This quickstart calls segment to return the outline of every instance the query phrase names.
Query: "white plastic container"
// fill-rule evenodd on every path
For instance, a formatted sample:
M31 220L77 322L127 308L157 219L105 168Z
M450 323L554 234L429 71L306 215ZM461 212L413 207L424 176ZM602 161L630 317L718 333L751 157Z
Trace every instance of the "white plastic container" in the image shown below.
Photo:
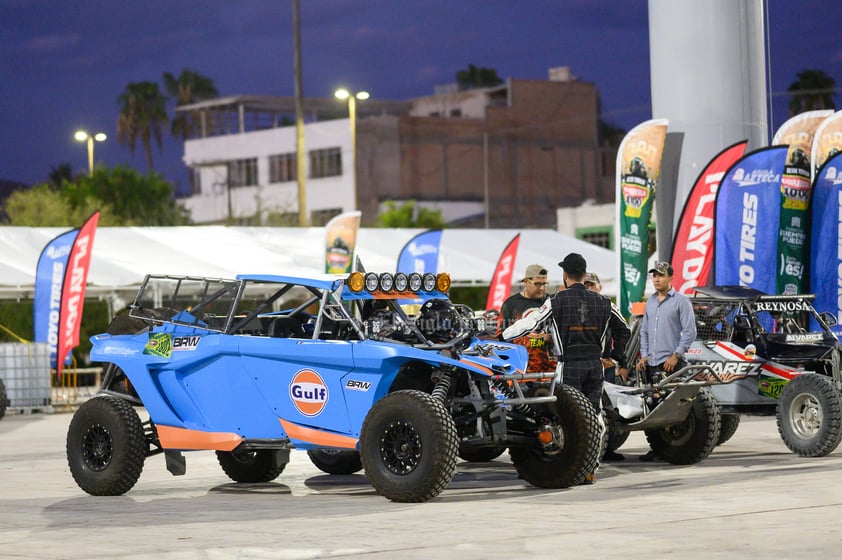
M49 345L45 343L0 343L0 378L5 384L10 410L25 410L38 409L51 411L51 375L49 355Z

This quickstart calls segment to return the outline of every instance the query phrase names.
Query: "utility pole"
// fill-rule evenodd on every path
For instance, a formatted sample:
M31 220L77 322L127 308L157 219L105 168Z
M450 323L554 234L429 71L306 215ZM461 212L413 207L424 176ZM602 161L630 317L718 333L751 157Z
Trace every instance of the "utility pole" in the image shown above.
M300 24L300 0L293 0L293 30L294 46L293 50L294 60L294 87L296 118L296 144L297 164L296 173L298 189L298 204L299 226L304 227L308 225L306 202L306 168L304 134L304 120L302 100L302 78Z

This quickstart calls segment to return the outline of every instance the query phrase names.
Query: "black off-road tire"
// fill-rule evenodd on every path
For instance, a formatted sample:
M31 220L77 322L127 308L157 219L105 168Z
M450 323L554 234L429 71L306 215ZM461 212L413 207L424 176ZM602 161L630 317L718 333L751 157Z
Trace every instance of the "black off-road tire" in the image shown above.
M460 444L458 454L461 459L468 462L486 462L494 460L504 453L507 449L506 444L501 443L494 446L473 447Z
M393 392L376 402L367 414L362 427L360 443L360 453L365 472L372 486L387 499L397 502L424 502L437 496L450 482L454 475L457 461L458 439L454 422L443 404L429 394L413 390Z
M605 424L606 430L605 440L603 444L603 449L600 457L609 452L614 452L622 446L628 439L630 432L620 429L620 425L617 419L619 413L609 410L612 405L610 399L604 391L603 394L603 420Z
M782 391L777 408L777 425L781 438L790 450L802 457L817 457L826 456L837 448L842 438L842 397L830 378L817 374L802 374L789 381Z
M721 421L720 434L717 442L717 446L725 443L734 435L738 428L740 423L741 417L740 413L721 413L720 418Z
M552 421L561 434L559 441L560 447L545 449L536 440L536 445L528 446L509 446L509 453L516 470L521 478L535 486L543 488L566 488L581 483L587 475L595 471L602 449L601 425L594 407L580 391L568 385L558 385L555 390L556 402L543 406L543 414Z
M289 450L259 449L260 450L226 451L215 451L218 461L224 472L234 481L240 483L258 483L269 482L277 478L283 471L289 460Z
M660 458L672 464L683 465L698 463L707 457L714 449L719 439L721 424L719 408L713 396L707 388L702 388L696 396L686 419L680 423L669 427L657 430L646 430L645 434L651 448Z
M92 495L122 495L133 487L140 476L149 446L146 441L142 424L138 415L130 403L117 397L101 396L89 400L80 406L71 419L66 440L66 450L69 468L74 479L81 489Z
M0 420L4 417L7 409L10 403L7 394L5 386L1 378L0 380Z
M353 450L325 449L314 449L307 452L312 463L320 470L328 474L341 475L346 475L353 474L363 469L359 451Z

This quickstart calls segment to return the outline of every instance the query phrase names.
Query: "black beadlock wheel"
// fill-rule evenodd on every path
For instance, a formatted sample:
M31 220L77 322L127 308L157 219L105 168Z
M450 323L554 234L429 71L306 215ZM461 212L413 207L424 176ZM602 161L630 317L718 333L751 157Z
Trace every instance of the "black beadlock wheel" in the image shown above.
M554 441L545 447L537 442L530 446L509 446L509 453L516 470L521 478L535 486L543 488L564 488L576 485L582 482L586 476L596 470L604 441L598 415L590 401L578 390L568 385L558 385L555 390L556 402L543 406L542 410L554 435Z
M802 457L817 457L826 456L837 448L842 438L842 397L830 378L817 374L802 374L789 381L781 393L777 409L777 424L781 438L790 450Z
M721 421L720 434L716 445L721 445L730 440L737 430L739 426L741 418L741 415L737 413L721 413L720 416Z
M314 449L307 452L311 461L317 468L326 473L337 475L344 475L353 474L363 469L359 451L353 450L323 449Z
M68 429L66 448L68 463L72 476L81 489L92 495L121 495L131 489L140 477L148 448L140 418L130 403L122 399L108 396L94 398L86 402L75 412Z
M360 443L360 454L366 475L374 488L387 499L397 502L423 502L436 497L450 482L454 476L457 460L458 439L454 422L444 405L429 394L414 390L402 390L387 395L375 403L366 416L362 427Z
M681 423L665 428L657 430L646 430L645 434L652 450L662 459L672 464L684 465L697 463L708 457L718 443L721 424L719 408L713 396L707 388L701 388L695 398L688 416Z
M279 476L289 461L289 450L260 449L252 450L216 451L217 460L225 473L234 481L240 483L255 483L270 482Z

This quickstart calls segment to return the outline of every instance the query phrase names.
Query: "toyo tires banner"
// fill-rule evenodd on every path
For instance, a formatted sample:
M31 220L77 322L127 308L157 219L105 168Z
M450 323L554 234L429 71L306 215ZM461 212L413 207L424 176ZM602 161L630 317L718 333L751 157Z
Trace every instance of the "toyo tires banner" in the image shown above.
M649 229L668 124L667 119L654 119L640 124L627 133L618 150L617 163L616 200L620 201L617 207L617 236L619 287L619 306L625 318L630 316L632 303L642 301L646 284L649 253Z
M769 294L776 293L777 247L780 210L780 184L788 150L788 146L773 146L751 152L743 157L728 170L717 192L714 223L715 235L714 268L716 285L741 285L751 287Z
M698 176L688 197L679 220L670 261L674 270L673 287L681 294L691 294L695 287L708 285L713 259L715 199L719 186L727 170L743 156L748 141L742 141L726 148L714 157Z
M817 295L813 305L819 312L830 311L838 318L842 318L842 152L832 155L819 170L813 187L811 207L812 213L810 252L810 291ZM838 338L842 332L842 323L832 327Z

